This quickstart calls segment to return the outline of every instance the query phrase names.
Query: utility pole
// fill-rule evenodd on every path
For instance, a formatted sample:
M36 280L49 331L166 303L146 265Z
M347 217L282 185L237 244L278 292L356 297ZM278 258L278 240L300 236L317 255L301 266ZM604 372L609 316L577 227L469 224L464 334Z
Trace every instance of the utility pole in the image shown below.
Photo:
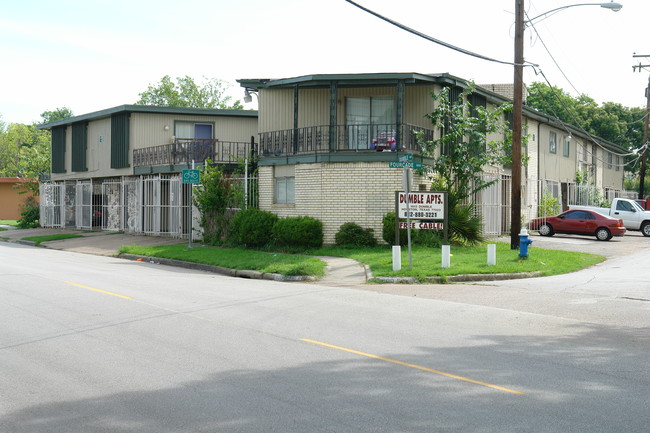
M519 234L521 227L521 167L522 155L523 77L524 49L523 39L524 29L524 0L515 0L515 24L514 69L513 121L512 144L511 217L510 248L514 250L519 248Z
M648 129L648 118L650 115L650 78L649 76L648 86L645 91L646 99L646 109L644 119L643 140L642 147L641 164L639 180L639 192L638 199L644 199L645 193L644 188L646 168L647 158ZM640 71L649 67L650 65L643 65L641 62L637 65L633 66L633 71L639 70ZM637 58L642 57L646 58L650 57L650 55L635 55L632 57Z

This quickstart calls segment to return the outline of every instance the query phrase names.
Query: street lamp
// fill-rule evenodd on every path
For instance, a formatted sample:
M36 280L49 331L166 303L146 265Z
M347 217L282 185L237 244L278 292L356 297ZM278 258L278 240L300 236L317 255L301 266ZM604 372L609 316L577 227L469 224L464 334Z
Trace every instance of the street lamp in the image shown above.
M515 30L514 53L514 83L513 108L512 161L511 204L511 236L510 245L511 249L519 249L519 243L518 236L521 229L521 172L522 148L523 69L524 60L523 43L523 38L525 27L537 20L546 18L551 14L567 8L579 6L599 6L617 12L623 7L620 3L612 1L605 3L588 3L574 4L553 9L528 20L524 20L524 0L515 0Z

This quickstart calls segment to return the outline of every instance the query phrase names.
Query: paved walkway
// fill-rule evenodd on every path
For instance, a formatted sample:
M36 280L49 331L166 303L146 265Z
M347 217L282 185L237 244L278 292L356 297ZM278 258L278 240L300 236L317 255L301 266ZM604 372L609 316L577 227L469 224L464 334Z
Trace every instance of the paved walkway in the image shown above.
M16 242L26 237L62 234L81 234L83 237L46 242L42 244L45 248L81 253L108 256L117 256L120 246L129 245L151 246L184 243L188 242L183 240L154 236L141 236L101 231L95 232L86 232L77 230L40 228L17 230L7 226L1 226L10 229L5 231L0 231L0 239ZM344 286L362 284L367 280L365 266L351 259L330 257L319 257L327 263L326 274L318 283L334 286Z

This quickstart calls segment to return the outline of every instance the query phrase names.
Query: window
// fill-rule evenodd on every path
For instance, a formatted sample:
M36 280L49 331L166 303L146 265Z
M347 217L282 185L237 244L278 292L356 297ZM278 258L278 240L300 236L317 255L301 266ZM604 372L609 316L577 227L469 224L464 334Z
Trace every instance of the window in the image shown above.
M395 150L396 137L395 136L395 102L393 97L350 97L346 99L346 125L348 141L348 148L353 149L362 149ZM377 148L381 145L381 149Z
M51 134L51 169L52 173L66 173L65 164L66 138L66 126L52 127Z
M569 157L570 155L570 139L566 137L564 138L563 147L563 156L565 157Z
M619 211L628 211L630 212L635 211L634 207L631 203L619 200L617 203L616 210Z
M613 164L613 154L610 152L608 152L608 168L611 169Z
M557 153L557 135L556 133L551 131L549 134L549 152L553 154Z
M616 159L616 164L615 169L616 171L620 171L620 158L617 154Z
M213 125L211 124L188 122L175 122L175 137L179 139L213 139Z
M284 165L286 166L274 166L274 204L295 204L295 166Z
M202 163L208 158L214 160L213 133L213 124L209 123L181 122L175 122L174 129L175 135L177 142L177 147L176 151L181 153L187 155L187 161L194 161L198 163Z

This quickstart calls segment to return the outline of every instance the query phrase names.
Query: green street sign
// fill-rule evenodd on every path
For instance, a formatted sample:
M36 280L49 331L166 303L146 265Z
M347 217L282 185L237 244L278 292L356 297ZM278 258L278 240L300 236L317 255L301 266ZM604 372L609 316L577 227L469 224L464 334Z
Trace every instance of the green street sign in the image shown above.
M389 168L402 168L421 169L422 167L422 163L420 162L398 162L392 161L388 163Z
M186 169L182 170L182 183L191 184L196 184L200 183L200 170L196 169Z
M399 156L399 161L402 162L409 162L413 160L413 154L404 154Z

